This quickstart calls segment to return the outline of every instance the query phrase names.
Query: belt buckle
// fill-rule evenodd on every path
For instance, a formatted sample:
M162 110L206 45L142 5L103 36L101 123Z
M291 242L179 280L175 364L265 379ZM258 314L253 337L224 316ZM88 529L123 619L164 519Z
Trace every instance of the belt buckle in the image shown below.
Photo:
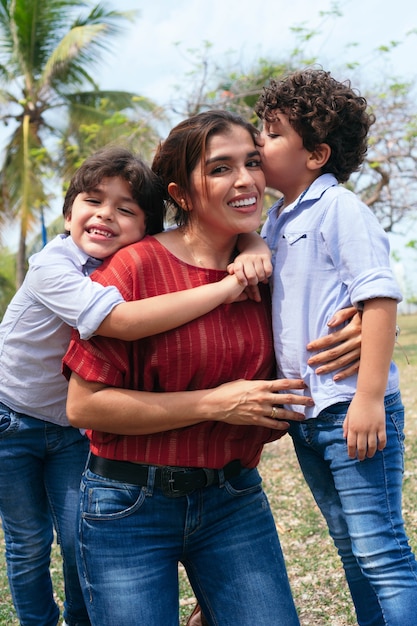
M161 489L165 496L173 498L183 496L190 492L189 490L177 489L175 487L175 474L182 473L182 474L186 473L186 470L181 470L175 467L165 466L161 468Z

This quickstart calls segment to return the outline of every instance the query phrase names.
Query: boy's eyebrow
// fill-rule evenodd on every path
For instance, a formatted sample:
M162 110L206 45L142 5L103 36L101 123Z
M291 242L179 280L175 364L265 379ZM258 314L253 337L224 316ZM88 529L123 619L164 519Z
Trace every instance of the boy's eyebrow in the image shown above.
M138 204L137 203L132 196L121 196L121 201L126 202L132 202L136 204Z
M97 185L84 189L82 193L101 193L104 191Z
M96 186L89 189L87 189L83 192L81 193L87 193L85 194L92 193L105 193L105 191L101 188L98 186ZM131 196L121 196L120 199L123 202L132 202L135 204L137 204L136 200Z
M233 159L234 158L230 155L217 155L213 157L206 160L206 165L209 165L216 162L221 161L229 161ZM256 156L260 156L260 151L256 149L246 154L247 158L250 158Z

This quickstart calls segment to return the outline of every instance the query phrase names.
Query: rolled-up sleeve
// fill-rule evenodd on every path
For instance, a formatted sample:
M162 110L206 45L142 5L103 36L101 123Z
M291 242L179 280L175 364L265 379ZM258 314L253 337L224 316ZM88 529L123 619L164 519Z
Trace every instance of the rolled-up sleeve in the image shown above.
M389 298L401 302L402 295L389 262L390 251L388 238L382 227L367 206L360 202L350 193L340 195L329 207L324 216L321 226L321 233L328 251L339 273L340 280L346 285L352 304L358 308L362 308L364 301L376 298Z
M28 278L28 289L32 290L35 298L67 324L73 328L77 328L82 339L90 338L113 308L124 301L124 300L117 288L113 286L104 287L98 283L91 280L89 276L83 276L70 258L66 258L61 251L61 256L57 255L54 263L47 266L41 265L33 267Z

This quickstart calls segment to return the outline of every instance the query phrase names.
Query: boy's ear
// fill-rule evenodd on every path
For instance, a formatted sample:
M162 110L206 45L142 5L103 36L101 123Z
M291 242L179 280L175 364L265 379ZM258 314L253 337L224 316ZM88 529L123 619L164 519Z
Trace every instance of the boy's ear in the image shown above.
M181 208L185 210L189 210L187 201L184 194L180 188L177 183L172 182L168 184L167 190L169 194L173 199Z
M331 149L329 145L325 143L317 145L315 149L311 152L307 164L308 168L312 170L320 169L324 167L330 157L331 153Z
M64 217L64 227L66 231L70 231L71 229L71 216L72 218L71 211L69 214Z

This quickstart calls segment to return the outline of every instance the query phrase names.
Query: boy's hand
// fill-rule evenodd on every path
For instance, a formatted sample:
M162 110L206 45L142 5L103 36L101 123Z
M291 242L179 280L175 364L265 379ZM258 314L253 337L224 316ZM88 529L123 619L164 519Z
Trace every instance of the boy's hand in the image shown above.
M227 268L228 274L234 274L240 283L246 282L247 285L246 292L249 298L259 302L261 299L258 286L258 282L267 283L272 273L272 265L269 253L259 254L241 253Z
M221 286L226 288L226 294L224 304L231 304L231 303L244 301L248 299L248 295L246 293L247 286L247 282L245 279L240 283L236 275L228 275L219 282Z
M357 457L361 462L367 457L372 458L377 450L383 450L386 445L386 420L385 409L383 400L377 400L371 396L357 392L352 401L343 425L343 432L347 442L347 449L349 457L353 459Z

